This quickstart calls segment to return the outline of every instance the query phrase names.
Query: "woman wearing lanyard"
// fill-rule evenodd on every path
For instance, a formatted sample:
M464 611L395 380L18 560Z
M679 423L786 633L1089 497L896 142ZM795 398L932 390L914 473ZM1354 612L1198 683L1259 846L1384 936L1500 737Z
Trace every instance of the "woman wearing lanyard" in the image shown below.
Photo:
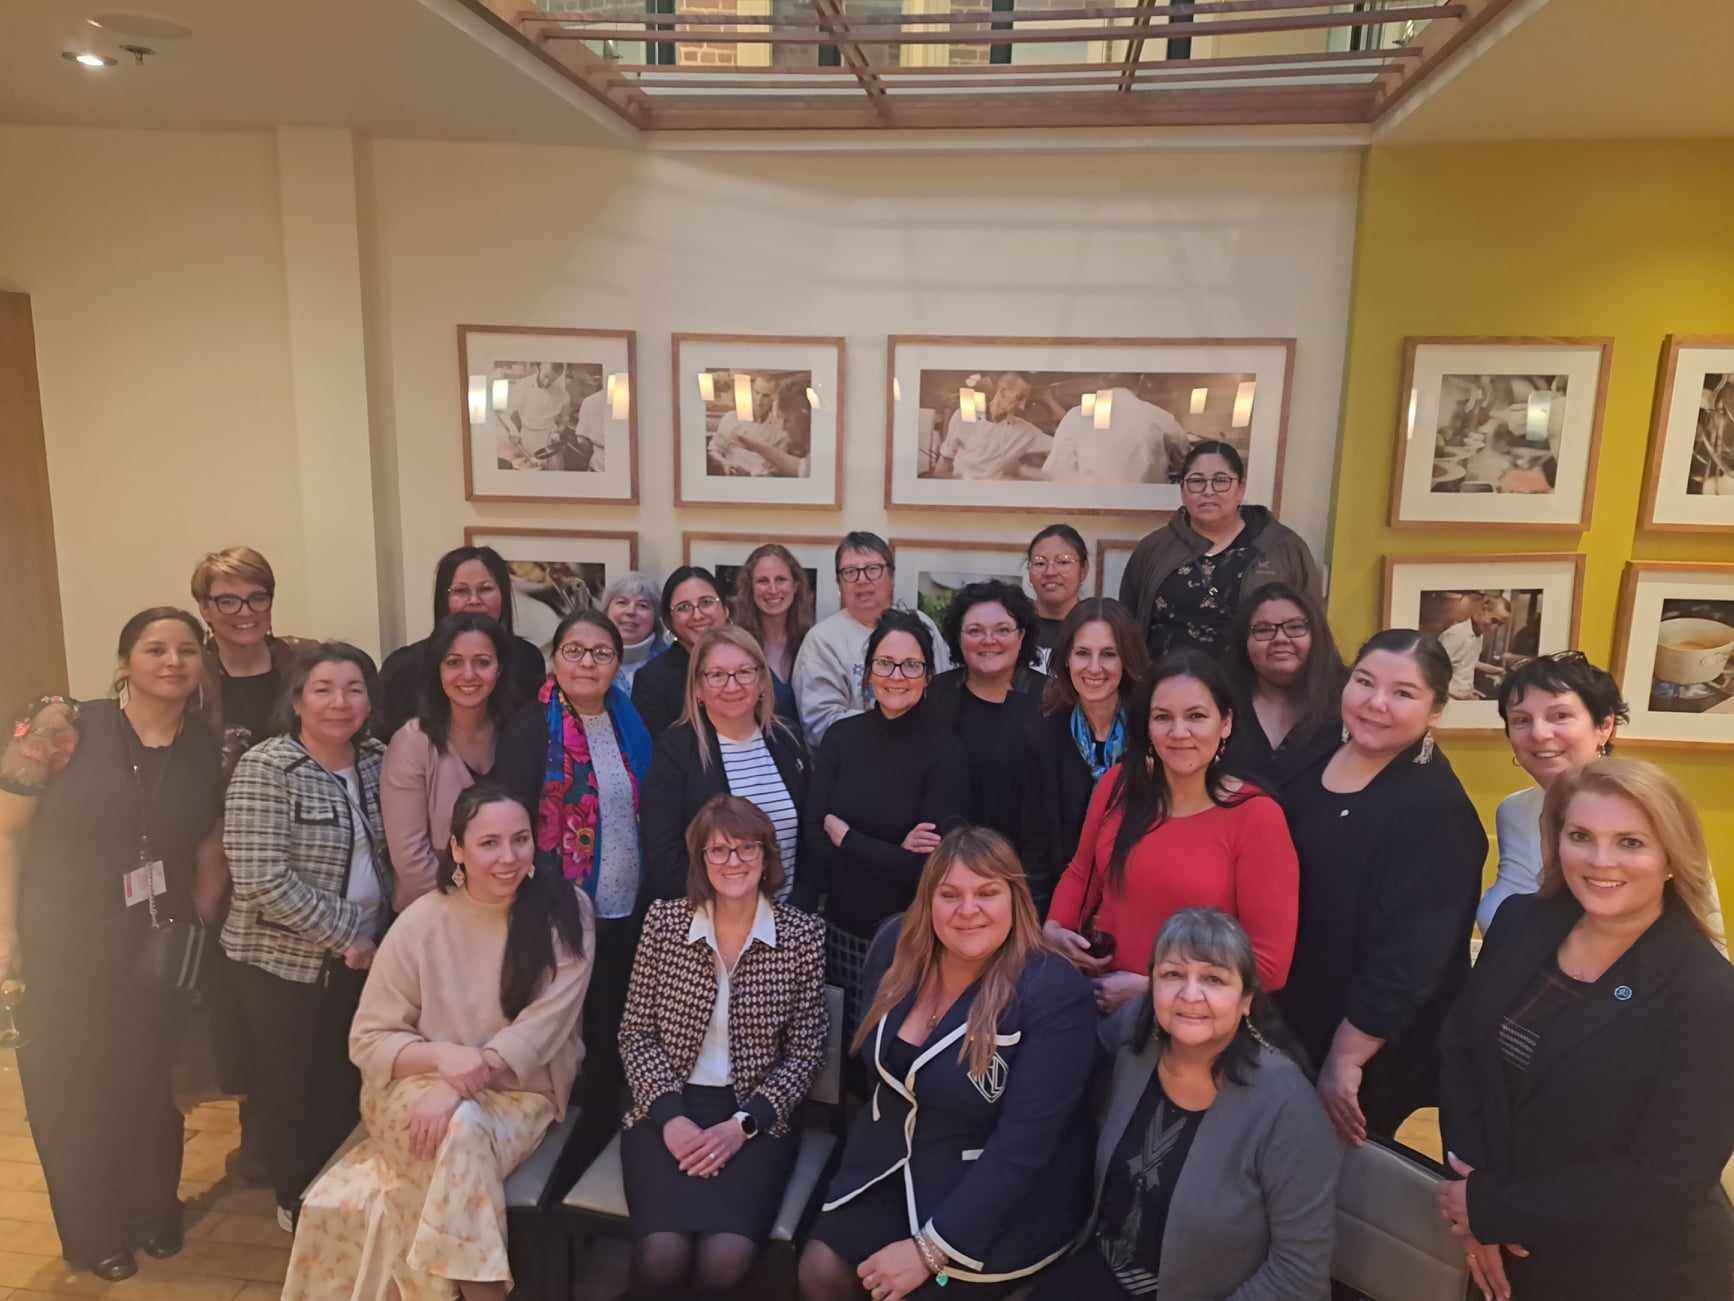
M73 1265L114 1281L135 1274L134 1248L165 1258L182 1249L181 1207L177 1198L184 1134L171 1086L173 1019L169 993L138 970L154 922L216 916L222 897L220 750L209 730L189 715L202 683L199 623L190 613L166 607L145 610L127 622L119 638L118 703L50 702L26 723L11 748L19 752L56 729L54 754L0 762L0 872L9 895L15 872L29 993L19 1012L18 1064L32 1136L43 1169L62 1253Z

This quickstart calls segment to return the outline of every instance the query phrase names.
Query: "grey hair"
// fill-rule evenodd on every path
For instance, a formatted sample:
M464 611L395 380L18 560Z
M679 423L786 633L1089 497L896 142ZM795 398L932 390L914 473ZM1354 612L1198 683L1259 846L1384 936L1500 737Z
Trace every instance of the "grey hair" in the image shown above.
M1256 955L1249 937L1237 920L1220 910L1195 906L1174 913L1161 928L1152 948L1151 968L1166 958L1176 956L1232 970L1238 973L1246 990L1254 993L1259 989Z
M622 596L641 598L649 602L653 610L654 628L658 633L663 629L660 611L661 589L646 575L637 571L630 571L621 575L607 585L602 594L599 609L605 614L613 600Z

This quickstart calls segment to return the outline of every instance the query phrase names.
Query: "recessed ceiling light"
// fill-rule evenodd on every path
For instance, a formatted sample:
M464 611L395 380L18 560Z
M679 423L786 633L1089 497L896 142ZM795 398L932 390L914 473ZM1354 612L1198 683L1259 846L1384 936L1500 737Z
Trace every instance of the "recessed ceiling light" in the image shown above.
M88 68L105 68L115 66L117 60L112 57L89 52L63 51L62 58Z
M157 16L116 11L98 13L86 19L88 25L115 35L137 38L180 39L191 35L191 29L182 24Z

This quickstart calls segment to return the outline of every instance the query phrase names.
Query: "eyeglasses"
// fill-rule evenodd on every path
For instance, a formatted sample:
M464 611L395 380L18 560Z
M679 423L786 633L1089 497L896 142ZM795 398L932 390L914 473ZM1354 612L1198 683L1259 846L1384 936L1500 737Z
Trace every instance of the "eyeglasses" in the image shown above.
M723 604L719 597L713 595L700 598L696 601L684 601L671 606L671 613L683 617L689 617L696 613L709 613L714 611Z
M899 661L886 657L874 657L870 662L869 667L873 676L888 679L899 674L906 679L915 679L925 677L927 670L927 664L923 659L912 658Z
M578 665L589 661L600 667L614 662L618 656L615 650L608 646L586 647L577 643L568 643L559 647L556 652L557 656L569 664Z
M1214 493L1218 494L1227 492L1239 481L1236 476L1226 473L1218 473L1211 476L1200 474L1187 475L1181 482L1184 489L1195 494Z
M750 689L758 683L761 670L755 665L749 665L731 671L718 669L706 669L700 675L705 685L713 690L721 690L732 682L738 682L741 687Z
M883 563L872 563L864 565L846 566L837 569L837 577L844 582L866 581L871 582L877 581L885 575L889 567Z
M496 584L489 582L472 587L468 585L454 585L447 589L447 597L461 602L478 601L486 601L491 598L499 596L501 590Z
M720 867L727 865L731 859L736 859L744 865L752 865L760 862L763 856L763 845L757 842L739 845L726 845L718 844L708 845L704 851L704 856L708 864Z
M219 611L227 615L236 615L244 607L256 613L267 612L272 606L274 598L272 593L260 590L245 597L230 594L216 595L208 598L209 602Z
M973 641L987 639L1002 641L1008 640L1018 632L1016 624L1001 624L992 626L967 625L961 630L962 636Z
M1292 619L1279 623L1252 623L1249 628L1249 634L1253 640L1264 642L1272 641L1280 631L1289 640L1296 640L1310 633L1310 622L1305 619Z
M1025 563L1028 571L1037 574L1050 571L1065 572L1078 568L1080 562L1075 556L1063 555L1054 558L1038 557L1028 559Z

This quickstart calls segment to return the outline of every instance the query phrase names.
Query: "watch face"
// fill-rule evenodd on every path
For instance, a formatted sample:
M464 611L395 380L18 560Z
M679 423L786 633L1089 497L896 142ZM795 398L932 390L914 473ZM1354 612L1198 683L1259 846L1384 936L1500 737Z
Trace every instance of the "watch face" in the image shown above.
M757 1122L750 1114L742 1112L738 1118L738 1123L744 1135L750 1138L756 1135L759 1127Z

